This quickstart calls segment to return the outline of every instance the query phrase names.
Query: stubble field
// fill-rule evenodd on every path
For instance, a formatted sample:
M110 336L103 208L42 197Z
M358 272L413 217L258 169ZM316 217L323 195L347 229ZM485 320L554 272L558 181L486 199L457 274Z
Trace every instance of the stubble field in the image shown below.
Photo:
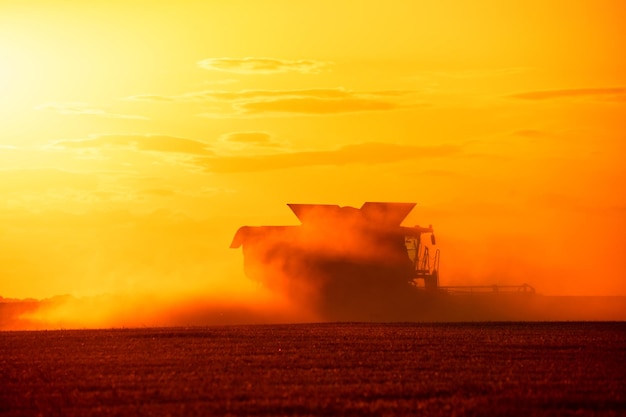
M556 323L365 324L351 323L236 326L189 328L38 331L26 332L0 332L0 415L13 416L179 415L183 416L234 415L278 416L283 415L430 415L439 416L462 415L626 415L626 322L564 322Z

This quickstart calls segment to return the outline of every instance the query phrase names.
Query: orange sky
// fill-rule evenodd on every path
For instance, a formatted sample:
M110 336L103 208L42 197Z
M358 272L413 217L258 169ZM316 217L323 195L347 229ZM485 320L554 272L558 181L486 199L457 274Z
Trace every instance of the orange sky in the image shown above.
M243 277L241 253L227 247L240 225L298 224L285 203L329 203L359 207L365 201L418 202L407 224L434 225L442 255L441 284L532 284L542 294L626 295L626 167L626 112L625 3L621 1L319 1L12 1L2 0L0 10L0 295L13 298L115 294L204 294L231 300L254 293L256 287Z

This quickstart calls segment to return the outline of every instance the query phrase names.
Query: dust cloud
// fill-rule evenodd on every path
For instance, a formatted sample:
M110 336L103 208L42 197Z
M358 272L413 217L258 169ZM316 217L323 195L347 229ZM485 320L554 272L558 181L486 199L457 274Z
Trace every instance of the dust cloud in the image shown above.
M5 228L5 240L15 243L5 248L4 269L33 278L20 288L20 280L7 274L4 292L13 299L0 299L0 330L183 326L338 321L626 320L626 299L618 290L614 296L593 292L591 285L603 285L610 281L590 279L594 271L605 275L620 273L588 263L571 227L574 218L560 224L534 223L534 227L553 232L543 240L513 229L510 235L492 233L499 227L497 222L486 223L490 230L434 215L418 215L436 223L438 245L430 244L429 228L412 228L402 223L414 205L398 204L385 208L373 204L361 209L331 205L290 205L301 224L289 226L243 226L239 219L197 221L164 210L145 217L122 212L87 216L59 214L55 218L48 213L45 221L35 216L20 225L21 241ZM530 284L536 288L537 294L494 292L459 294L444 290L426 291L423 281L412 282L415 267L407 251L405 236L420 230L420 243L432 252L440 247L444 255L438 281L441 286L477 285L492 286ZM559 262L567 255L576 259L567 270ZM609 220L596 234L609 234ZM50 296L65 293L64 287L76 290L67 296ZM601 255L615 258L619 246L613 251ZM557 245L563 235L570 245ZM37 297L26 300L11 293Z
M68 296L59 296L42 300L0 300L0 330L31 330L105 328L179 327L243 324L305 322L317 321L316 316L304 314L286 299L266 291L258 291L254 299L241 294L228 298L221 294L212 296L199 294L168 296L161 294L146 294L124 295L116 294L80 297Z
M239 224L239 220L210 218L200 220L166 210L159 210L149 214L135 214L123 211L78 214L58 213L32 213L17 221L8 222L0 238L4 250L1 256L3 276L0 303L0 330L185 326L244 323L311 321L317 320L280 294L272 292L245 277L241 267L241 254L227 247Z

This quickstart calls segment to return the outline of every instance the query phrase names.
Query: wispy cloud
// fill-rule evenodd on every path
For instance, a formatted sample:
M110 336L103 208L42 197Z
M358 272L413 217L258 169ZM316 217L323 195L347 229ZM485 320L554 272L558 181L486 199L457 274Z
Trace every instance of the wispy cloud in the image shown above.
M241 145L250 145L268 147L275 147L283 145L275 140L270 133L257 131L241 131L239 132L232 132L220 137L220 141L223 143Z
M194 161L209 172L246 172L263 171L311 166L330 165L365 164L374 164L391 163L411 159L442 157L456 154L460 152L460 147L447 145L433 147L387 144L382 143L365 143L354 145L348 145L335 150L325 151L309 151L241 157L222 157L198 158Z
M510 98L525 100L547 100L573 98L585 98L607 100L616 100L621 101L626 100L626 88L620 87L613 87L609 88L588 88L568 89L546 90L532 91L513 94L508 96Z
M268 132L260 131L238 131L225 134L219 137L216 143L216 152L221 155L232 155L244 153L247 156L289 151L289 145L288 141L278 139Z
M425 105L417 100L417 91L407 90L354 91L341 88L319 88L313 89L279 90L242 90L238 91L208 90L188 93L176 96L144 95L134 96L130 99L152 101L175 101L207 103L222 103L227 105L225 109L215 113L203 113L207 117L226 117L230 116L239 117L263 115L324 115L346 113L395 110L415 107Z
M198 65L202 68L209 70L241 74L270 74L292 72L307 74L320 72L329 65L329 63L315 60L289 60L270 58L261 58L247 57L245 58L209 58L198 62Z
M38 110L54 112L58 114L67 115L83 115L110 118L124 119L147 120L149 119L143 116L123 114L109 112L104 110L92 107L84 103L58 103L55 102L51 103L46 103L36 106L35 109Z
M386 97L404 95L410 93L406 91L386 91L364 92L355 92L347 90L343 88L318 88L316 89L274 90L241 90L237 91L215 90L205 90L172 96L157 95L153 94L137 95L130 97L130 99L150 101L194 101L203 102L207 101L222 102L252 101L264 99L299 98L339 99L365 95Z
M278 99L288 97L300 97L326 99L336 99L349 98L357 94L365 94L363 93L357 93L346 90L342 88L319 88L317 89L276 90L249 90L231 91L209 90L194 92L179 96L182 100L207 101L252 101L264 99ZM379 95L375 92L369 94Z
M243 143L263 144L267 144L271 143L271 135L265 132L247 131L249 132L233 132L228 134L223 137L223 140L228 142Z
M240 110L244 114L251 115L264 113L285 114L330 114L359 112L392 110L401 108L401 105L392 101L362 98L338 99L298 98L283 98L285 99L250 102L237 104L235 107Z
M332 88L328 89L288 90L253 90L236 92L230 95L216 94L208 92L203 93L204 98L208 100L226 100L230 102L235 116L284 115L326 115L346 113L381 111L386 111L414 107L418 105L416 100L414 91L402 90L393 90L357 92L339 88ZM212 116L210 113L205 116Z
M55 142L54 146L57 147L79 149L95 148L118 147L129 148L144 151L150 151L200 155L209 155L213 153L208 147L206 143L190 139L176 137L157 135L100 135L88 139L74 140L64 140Z

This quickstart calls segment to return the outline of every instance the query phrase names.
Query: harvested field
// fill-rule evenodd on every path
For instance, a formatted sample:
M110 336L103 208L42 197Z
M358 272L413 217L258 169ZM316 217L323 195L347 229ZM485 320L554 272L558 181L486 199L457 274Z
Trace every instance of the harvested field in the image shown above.
M176 415L181 416L234 415L278 416L283 415L430 415L439 416L462 415L626 415L626 322L542 322L538 323L377 324L351 323L236 326L182 328L0 332L0 416Z

